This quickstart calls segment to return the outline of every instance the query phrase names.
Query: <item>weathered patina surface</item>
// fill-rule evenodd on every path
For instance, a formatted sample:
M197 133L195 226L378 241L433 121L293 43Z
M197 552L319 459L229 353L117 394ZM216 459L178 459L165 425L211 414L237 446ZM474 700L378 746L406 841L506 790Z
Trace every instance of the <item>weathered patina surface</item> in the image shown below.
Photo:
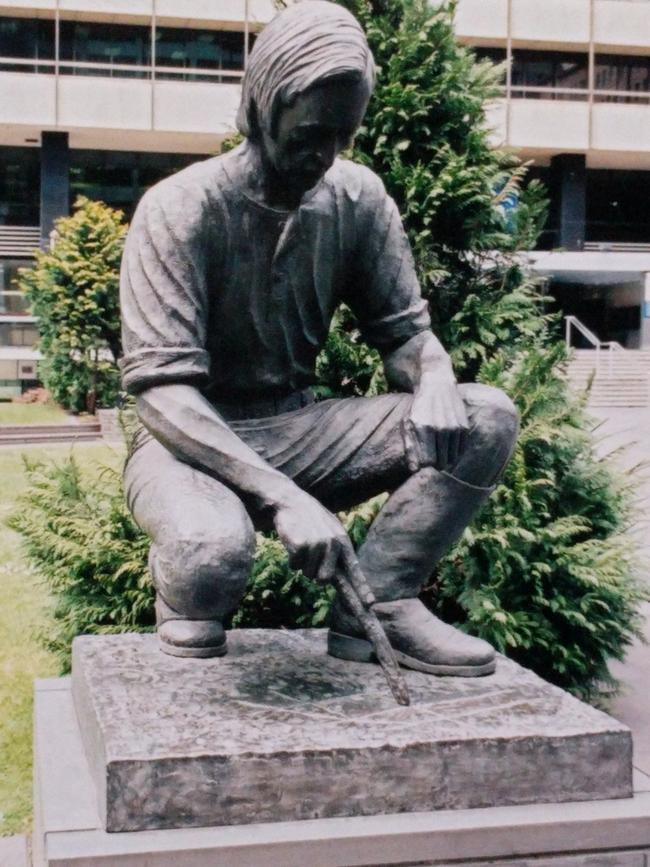
M495 674L484 678L435 678L419 672L405 672L413 704L407 708L396 706L377 667L327 657L325 630L237 630L229 634L230 654L221 660L176 660L159 654L154 635L83 637L74 642L73 691L82 734L108 831L278 821L282 820L624 797L631 795L631 737L627 728L501 656Z
M494 669L494 652L487 643L442 625L416 599L438 561L489 496L510 456L517 433L517 411L504 393L480 384L457 385L448 355L433 333L398 210L379 178L368 169L339 157L361 123L374 83L374 62L360 24L339 4L313 0L283 10L258 37L244 77L238 123L246 141L229 153L192 166L151 189L139 204L127 240L122 268L123 382L134 396L142 427L126 469L127 500L137 521L152 537L150 565L156 587L159 637L167 654L200 657L223 655L228 650L222 624L244 595L254 556L255 528L274 528L290 554L292 565L324 583L363 573L378 604L375 610L403 664L433 674L484 675ZM335 311L344 302L355 312L363 338L380 352L392 394L314 403L315 366ZM372 650L359 623L340 596L334 608L329 652L350 659L366 658ZM384 491L392 494L357 555L335 513Z

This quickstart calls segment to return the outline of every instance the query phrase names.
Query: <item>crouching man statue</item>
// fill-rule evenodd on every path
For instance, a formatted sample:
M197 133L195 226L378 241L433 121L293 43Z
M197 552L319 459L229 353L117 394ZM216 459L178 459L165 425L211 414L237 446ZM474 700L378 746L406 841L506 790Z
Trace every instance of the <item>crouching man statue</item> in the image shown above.
M142 198L129 233L123 261L121 299L125 356L122 363L124 387L136 397L141 427L125 475L128 503L137 522L152 538L150 565L157 593L157 624L162 650L175 656L208 657L226 653L223 619L238 606L249 578L255 547L254 527L274 527L289 552L292 565L323 583L357 559L377 599L374 609L402 665L434 674L481 675L494 671L494 651L487 643L462 633L434 617L417 598L438 559L458 537L490 493L511 454L518 427L516 409L502 392L479 384L456 384L448 355L432 332L400 217L379 179L365 167L337 158L360 126L374 83L374 62L361 27L344 8L324 0L309 0L282 11L258 37L245 75L238 125L246 140L229 153L194 165L156 185ZM381 353L392 394L314 402L315 363L335 311L343 301L356 313L364 339ZM344 659L371 660L372 648L350 610L337 598L332 614L328 652ZM356 556L335 513L384 491L392 493Z

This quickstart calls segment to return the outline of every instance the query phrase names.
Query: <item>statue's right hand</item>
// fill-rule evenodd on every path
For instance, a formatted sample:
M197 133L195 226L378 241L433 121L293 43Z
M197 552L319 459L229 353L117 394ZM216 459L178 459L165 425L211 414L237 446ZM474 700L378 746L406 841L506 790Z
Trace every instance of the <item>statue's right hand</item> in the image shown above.
M346 565L355 559L352 544L343 526L337 518L310 495L298 489L298 491L278 505L274 517L275 528L289 555L289 561L292 568L299 569L308 577L323 583L331 582L340 563Z

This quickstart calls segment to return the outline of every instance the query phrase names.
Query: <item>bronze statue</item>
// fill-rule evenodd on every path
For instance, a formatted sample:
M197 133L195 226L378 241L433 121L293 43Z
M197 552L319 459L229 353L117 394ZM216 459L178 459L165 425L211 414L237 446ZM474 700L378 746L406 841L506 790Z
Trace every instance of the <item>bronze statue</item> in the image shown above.
M158 633L163 650L172 655L206 657L227 652L222 620L235 609L245 590L255 551L254 527L274 527L289 553L292 565L318 581L333 581L340 570L361 569L377 601L372 605L402 665L435 674L480 675L494 671L495 653L488 644L439 621L417 598L438 559L455 540L488 497L510 457L518 427L516 409L502 392L484 385L456 383L448 355L432 332L399 213L380 180L368 169L338 157L360 126L374 83L374 63L361 27L344 8L324 0L309 0L281 12L258 37L245 74L238 125L246 140L227 154L196 164L153 187L141 200L128 236L122 271L123 382L136 399L141 428L125 472L127 498L136 521L152 538L150 565L157 592ZM344 301L356 313L364 339L381 353L392 394L314 402L315 363L336 308ZM328 652L346 659L369 661L375 654L359 623L339 595L332 613ZM336 513L385 490L391 494L356 556Z

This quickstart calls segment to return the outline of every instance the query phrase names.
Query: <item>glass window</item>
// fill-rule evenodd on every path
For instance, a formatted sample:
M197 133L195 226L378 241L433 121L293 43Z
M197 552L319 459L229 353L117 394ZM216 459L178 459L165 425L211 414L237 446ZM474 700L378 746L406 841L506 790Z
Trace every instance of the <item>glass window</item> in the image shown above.
M617 170L609 169L587 170L587 240L595 242L619 242L650 243L650 213L645 205L650 199L650 171Z
M588 85L588 54L563 52L548 52L521 50L514 50L513 55L512 78L512 86L521 88L534 87L578 89L586 89Z
M33 347L36 343L39 337L38 332L34 324L30 323L20 323L4 322L0 321L0 346L9 346L16 347L20 346Z
M494 64L499 64L503 62L507 59L507 53L505 49L496 47L486 47L480 46L473 48L477 60L488 60Z
M18 288L16 281L18 276L18 269L22 267L29 267L33 265L33 261L28 259L0 259L0 314L25 315L29 313L27 302L23 294Z
M38 226L40 221L40 153L38 148L16 147L0 147L0 225Z
M110 66L120 65L149 66L151 61L151 32L149 27L145 26L69 21L60 21L60 60L81 63L106 64ZM72 74L95 74L134 77L148 76L148 71L123 70L117 69L105 70L96 70L80 67L64 67L60 71Z
M71 155L70 183L71 187L71 205L79 194L95 200L100 200L115 208L124 211L126 218L130 219L137 203L148 187L188 165L201 159L202 155L190 154L162 154L118 151L72 150Z
M54 21L50 20L18 17L0 17L0 56L8 58L54 60L55 47Z
M244 32L233 31L199 30L161 27L156 30L156 67L174 67L185 70L242 70L244 62ZM156 76L161 78L170 77L179 78L174 74L168 75L156 72ZM186 73L182 78L189 80L195 76Z
M597 90L607 90L633 92L650 93L650 56L631 56L600 54L596 56L595 69L595 86Z

